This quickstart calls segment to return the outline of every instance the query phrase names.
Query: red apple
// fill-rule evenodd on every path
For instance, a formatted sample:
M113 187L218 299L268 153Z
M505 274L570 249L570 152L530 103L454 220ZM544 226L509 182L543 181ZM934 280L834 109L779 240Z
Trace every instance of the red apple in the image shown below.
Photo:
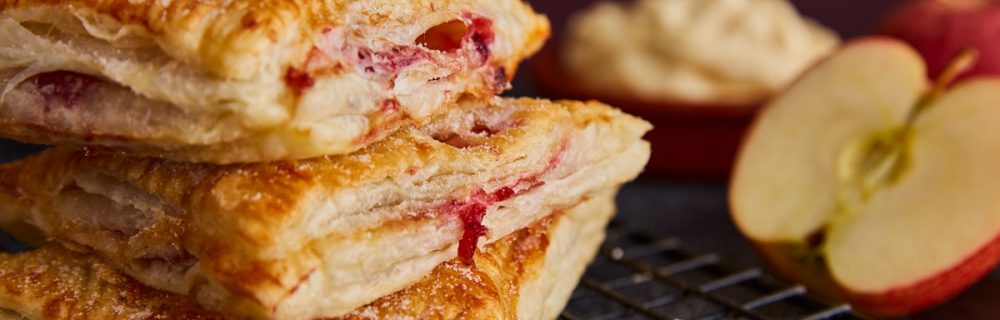
M930 77L936 78L954 56L964 48L972 48L979 52L981 57L978 63L968 72L967 76L979 74L984 75L1000 75L1000 2L985 0L918 0L907 3L891 12L880 27L880 33L900 38L914 46L926 60Z
M979 77L957 82L948 92L944 88L956 70L946 67L945 78L931 86L925 75L925 65L918 53L904 43L887 37L853 42L813 68L763 110L748 135L735 169L730 192L733 219L775 270L816 290L852 303L859 311L877 316L898 316L924 310L955 296L994 268L1000 259L1000 94L1000 78ZM970 66L966 58L953 66Z

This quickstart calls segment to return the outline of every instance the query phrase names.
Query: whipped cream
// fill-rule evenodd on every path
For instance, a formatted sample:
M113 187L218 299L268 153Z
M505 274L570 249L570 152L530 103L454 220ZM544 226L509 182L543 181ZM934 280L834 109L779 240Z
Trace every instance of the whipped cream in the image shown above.
M767 98L790 83L806 68L835 48L840 43L837 35L815 22L801 17L792 5L784 0L638 0L631 5L609 2L600 3L570 20L570 32L561 52L564 70L586 87L602 92L651 100L678 100L697 103L717 102L748 103Z

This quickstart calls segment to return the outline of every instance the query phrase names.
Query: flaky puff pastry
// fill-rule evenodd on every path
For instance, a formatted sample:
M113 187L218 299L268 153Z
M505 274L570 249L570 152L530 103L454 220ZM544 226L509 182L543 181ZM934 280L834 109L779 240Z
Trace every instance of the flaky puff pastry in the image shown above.
M304 161L222 166L173 162L154 158L132 158L60 147L0 169L0 223L32 225L48 237L91 248L117 267L149 286L191 296L210 308L243 311L253 316L298 319L342 314L413 283L443 262L458 256L468 261L477 244L488 244L543 217L552 211L565 208L596 192L622 184L639 174L649 157L649 144L640 138L650 127L646 122L599 103L496 98L488 101L472 100L453 106L425 126L411 127L353 154ZM30 234L30 230L14 227L15 234Z
M566 303L580 276L602 241L604 227L614 212L614 192L608 190L565 211L556 213L482 248L475 257L475 266L466 265L457 259L438 265L431 273L409 287L379 299L337 319L513 319L531 320L555 319ZM223 314L203 309L186 297L149 288L119 272L96 257L63 249L56 244L31 252L18 255L0 254L0 308L13 318L42 319L226 319Z
M185 161L227 163L298 159L351 152L388 135L410 121L420 123L463 95L489 97L506 88L520 61L538 49L549 33L548 21L519 0L245 0L223 1L177 0L0 0L0 136L36 143L100 145L130 152Z

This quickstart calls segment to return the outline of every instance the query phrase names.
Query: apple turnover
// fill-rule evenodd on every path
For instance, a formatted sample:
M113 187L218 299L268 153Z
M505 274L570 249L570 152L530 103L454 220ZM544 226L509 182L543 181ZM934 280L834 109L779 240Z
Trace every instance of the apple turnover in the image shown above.
M193 164L58 147L18 163L0 166L0 220L11 226L29 224L48 237L93 250L116 267L152 287L194 297L199 303L215 310L240 310L253 316L302 319L343 314L419 280L440 263L456 258L472 264L474 250L527 226L552 212L570 207L585 198L633 179L642 169L649 156L649 144L640 138L651 127L644 121L598 103L495 98L460 102L424 125L406 128L353 154L295 161L234 165ZM31 233L19 227L15 234Z
M192 162L235 163L299 159L352 152L389 135L410 122L423 123L449 103L464 96L491 97L506 88L520 61L539 48L549 33L548 21L519 0L348 1L344 0L126 1L94 0L4 1L0 1L0 136L33 143L96 145L152 156Z
M476 267L471 267L456 259L439 265L428 275L405 289L381 298L336 319L554 319L563 308L587 264L591 260L604 236L604 227L614 212L614 190L609 189L563 212L556 212L481 249L475 257ZM204 309L187 297L157 290L144 286L93 256L64 249L57 245L50 245L38 250L18 255L0 254L0 317L36 319L155 319L172 318L195 319L226 319L225 315Z

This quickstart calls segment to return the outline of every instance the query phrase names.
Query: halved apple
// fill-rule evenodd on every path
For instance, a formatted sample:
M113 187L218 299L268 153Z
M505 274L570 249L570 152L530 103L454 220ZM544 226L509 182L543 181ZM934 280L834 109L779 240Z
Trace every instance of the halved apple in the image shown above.
M933 87L926 78L924 61L912 48L897 40L877 38L854 41L812 69L763 111L747 137L734 172L730 193L733 218L741 230L756 244L761 254L782 273L852 303L860 311L879 316L903 315L929 308L959 293L996 266L1000 256L1000 78L972 78L943 91L948 78Z

